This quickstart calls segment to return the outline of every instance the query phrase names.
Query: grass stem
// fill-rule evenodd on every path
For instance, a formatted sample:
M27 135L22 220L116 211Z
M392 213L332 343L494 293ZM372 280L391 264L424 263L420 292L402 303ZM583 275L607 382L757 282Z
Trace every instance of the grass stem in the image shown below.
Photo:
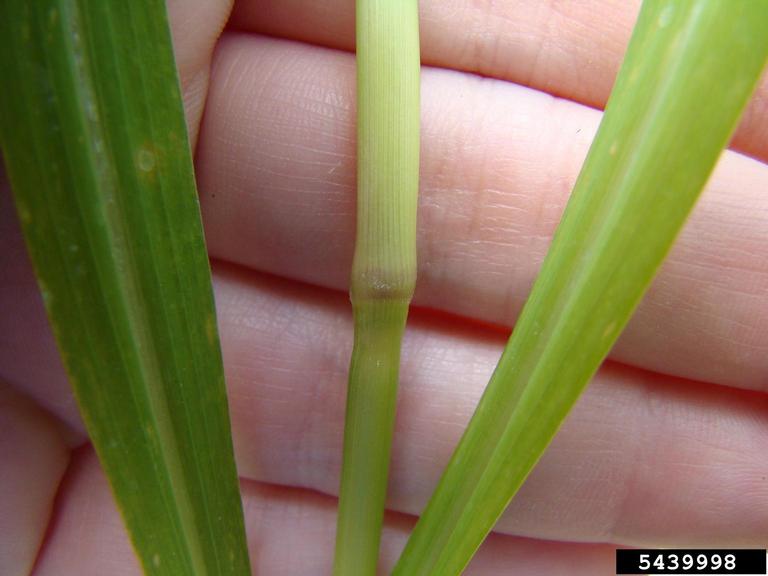
M334 574L364 576L375 574L387 487L387 480L397 392L401 342L416 276L416 215L419 157L419 87L420 69L417 0L357 0L357 72L358 164L357 231L350 292L354 312L355 336L349 378Z

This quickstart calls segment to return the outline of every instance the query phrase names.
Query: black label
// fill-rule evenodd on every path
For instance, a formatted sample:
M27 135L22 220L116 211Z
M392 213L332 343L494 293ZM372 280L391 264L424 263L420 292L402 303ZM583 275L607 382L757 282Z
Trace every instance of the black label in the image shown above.
M699 574L717 575L732 574L736 575L753 574L767 575L765 549L708 550L686 549L643 550L635 549L621 549L616 551L616 575L629 574Z

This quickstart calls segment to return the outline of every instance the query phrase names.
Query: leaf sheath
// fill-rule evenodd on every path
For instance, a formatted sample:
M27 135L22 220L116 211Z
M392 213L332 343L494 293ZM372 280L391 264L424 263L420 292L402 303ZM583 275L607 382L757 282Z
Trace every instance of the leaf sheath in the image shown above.
M334 574L355 576L375 575L386 494L388 470L396 404L401 343L416 277L416 217L419 159L419 92L420 70L418 25L418 4L416 0L357 0L357 87L358 157L357 230L350 291L354 314L355 336L349 379Z

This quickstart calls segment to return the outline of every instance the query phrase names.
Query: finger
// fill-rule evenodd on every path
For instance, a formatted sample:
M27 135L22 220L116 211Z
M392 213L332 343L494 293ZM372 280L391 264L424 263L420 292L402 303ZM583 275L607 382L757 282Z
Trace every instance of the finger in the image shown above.
M167 7L173 40L176 63L180 79L190 139L193 150L196 143L200 120L205 102L210 74L210 65L215 44L229 16L232 6L233 0L167 0Z
M103 476L91 451L82 451L72 466L57 518L35 576L98 576L139 576L140 571ZM241 485L253 574L294 576L298 574L330 574L333 560L336 500L308 492L246 482ZM502 536L490 536L465 574L480 576L514 572L521 575L606 575L612 573L613 551L610 547L534 541ZM389 573L412 525L412 519L391 515L386 519L381 552L381 573Z
M479 2L459 0L447 4L441 0L420 1L422 60L425 64L471 72L510 81L602 109L605 105L625 51L640 5L640 1L594 0L575 2L542 2L535 0L516 2ZM306 0L239 0L233 14L232 25L243 30L348 50L354 50L354 3L340 0L319 3ZM768 73L763 79L743 119L732 144L737 150L768 160Z
M30 573L47 527L53 506L54 498L68 462L69 451L62 439L62 432L53 418L38 408L34 404L11 389L7 384L0 382L0 490L0 573L9 575Z
M600 371L501 521L498 530L528 537L657 546L696 546L759 545L768 530L768 460L763 455L768 436L768 396L666 378L610 363ZM306 487L334 495L337 491L342 447L345 390L353 327L346 296L225 267L218 267L216 288L235 445L240 475L260 481ZM422 510L467 423L503 347L505 334L416 314L411 316L403 348L398 411L389 483L391 508L416 515Z
M346 290L354 238L354 63L351 55L270 39L231 34L221 44L197 158L199 185L209 247L214 256L280 275ZM599 112L505 83L452 72L424 69L422 96L422 151L419 220L419 272L415 303L494 323L512 325L530 289L601 116ZM727 152L653 287L611 356L640 367L683 377L746 388L768 390L768 251L768 166L735 153Z

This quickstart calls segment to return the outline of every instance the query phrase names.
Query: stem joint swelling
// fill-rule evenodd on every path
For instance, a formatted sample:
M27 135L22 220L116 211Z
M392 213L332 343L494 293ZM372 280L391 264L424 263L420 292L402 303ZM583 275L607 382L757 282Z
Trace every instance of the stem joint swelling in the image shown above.
M351 284L350 297L354 306L362 305L367 302L390 303L399 303L407 307L411 301L415 287L416 271L415 265L393 273L378 271L365 271L359 272L353 271Z

